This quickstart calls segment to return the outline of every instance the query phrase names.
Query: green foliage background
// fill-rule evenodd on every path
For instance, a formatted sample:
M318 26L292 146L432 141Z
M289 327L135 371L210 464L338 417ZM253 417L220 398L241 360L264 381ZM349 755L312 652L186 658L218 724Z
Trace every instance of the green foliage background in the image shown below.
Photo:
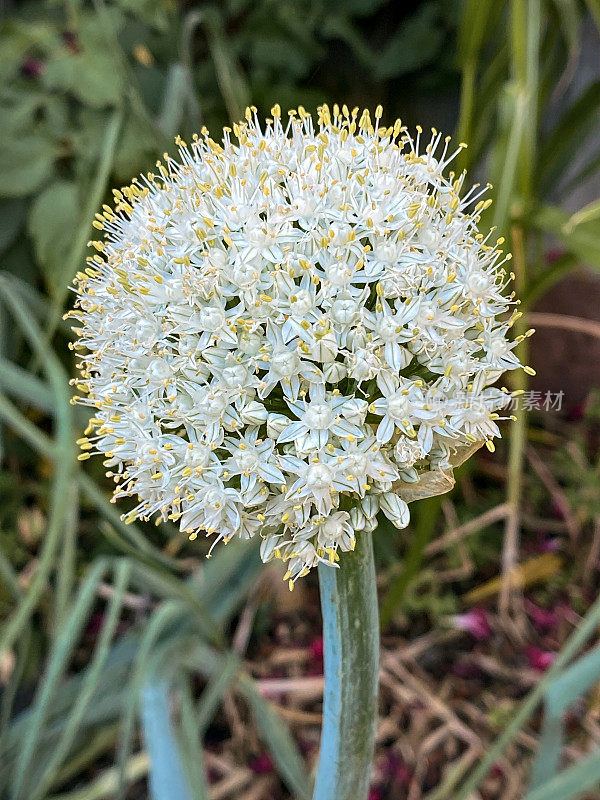
M233 0L196 4L165 0L38 1L11 5L0 26L0 441L4 461L0 476L0 653L15 660L0 702L0 796L16 800L80 800L123 795L128 784L149 768L131 748L139 710L148 750L154 752L152 784L157 800L208 797L201 757L201 739L223 693L233 684L244 697L285 784L296 797L310 797L310 781L294 740L242 669L227 644L227 627L261 568L252 544L231 545L194 574L186 574L186 544L169 554L164 545L178 534L173 530L125 526L107 498L107 483L96 466L83 471L73 444L85 424L85 415L69 406L70 330L61 317L69 302L67 285L84 262L93 216L113 188L152 166L158 154L173 148L173 137L207 126L213 130L241 116L245 105L315 108L322 101L385 107L386 118L438 126L469 142L460 166L487 173L496 185L489 219L511 241L517 289L526 310L545 290L579 264L600 269L599 204L596 200L573 216L557 200L572 188L597 179L600 162L599 120L600 75L577 93L565 93L579 52L582 27L600 24L598 0L428 0L406 4L381 0ZM483 763L452 797L467 798L503 747L512 739L557 678L583 690L589 677L600 674L598 653L574 674L563 671L595 629L600 613L594 605L580 630ZM555 778L561 714L549 706L550 726L534 779L530 800L569 798L600 779L598 756ZM424 503L401 571L383 599L383 616L410 600L406 588L416 579L438 509ZM507 499L518 508L527 421L523 413L511 432ZM110 588L102 628L85 663L77 663L76 652L101 584ZM89 763L116 745L118 762L108 777L62 793ZM133 620L124 600L128 586L150 594L153 602L142 618ZM172 728L164 698L175 688L181 704L178 725ZM180 763L178 795L161 788L161 769L174 773ZM549 266L542 253L552 239L563 247L559 258ZM197 673L209 681L199 701L191 690ZM34 696L17 715L13 703L34 685ZM18 579L34 551L36 559L27 585ZM129 632L114 642L120 618L130 622ZM389 555L380 544L380 561Z

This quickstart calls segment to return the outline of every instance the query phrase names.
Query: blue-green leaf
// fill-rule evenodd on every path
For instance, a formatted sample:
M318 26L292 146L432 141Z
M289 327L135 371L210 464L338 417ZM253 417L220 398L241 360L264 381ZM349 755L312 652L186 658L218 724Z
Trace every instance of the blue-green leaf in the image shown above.
M150 791L152 800L192 800L180 757L179 751L170 716L169 705L169 684L164 680L146 684L141 693L141 718L143 734L150 759Z

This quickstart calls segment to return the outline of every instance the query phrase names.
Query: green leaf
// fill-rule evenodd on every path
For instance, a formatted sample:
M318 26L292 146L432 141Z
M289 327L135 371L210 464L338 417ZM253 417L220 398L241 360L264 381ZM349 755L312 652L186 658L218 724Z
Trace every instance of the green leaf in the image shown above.
M168 19L168 12L174 10L175 6L166 0L117 0L118 5L124 10L141 20L158 29L163 30L167 29Z
M597 786L600 781L600 757L597 751L592 753L579 761L571 767L562 771L526 795L525 800L574 800L584 795L587 790Z
M44 18L33 19L33 15L28 15L28 20L11 18L6 13L0 24L0 79L4 82L12 81L18 74L25 54L32 51L43 56L61 47L62 43L56 26L50 24L48 15Z
M404 22L400 26L383 48L379 56L375 61L373 69L375 78L381 80L405 74L421 68L434 59L439 52L443 39L443 31L439 21L438 11L435 3L427 3Z
M122 608L123 596L126 589L130 566L124 559L118 565L115 571L114 592L108 606L104 623L79 692L68 716L65 727L52 750L47 761L43 762L40 769L36 766L33 785L30 786L27 796L29 800L38 800L52 784L57 771L68 754L84 719L86 711L92 701L101 675L106 665L110 650L110 645L116 631ZM39 755L36 755L36 762L39 762ZM65 626L60 633L64 635ZM73 621L68 619L67 626Z
M196 719L196 724L199 731L203 736L211 722L216 710L224 695L235 678L240 666L239 656L235 653L227 653L222 659L218 669L210 679L202 694L198 704Z
M540 149L538 161L539 167L538 179L541 183L541 190L545 191L553 187L567 166L571 163L574 153L580 152L582 142L588 137L598 124L598 110L600 102L600 80L591 84L563 114Z
M0 356L0 387L26 405L30 404L46 413L51 414L55 412L55 403L48 385L31 373L14 363Z
M586 4L589 11L593 19L598 30L600 31L600 0L586 0Z
M581 261L596 269L600 270L600 220L596 218L576 225L571 224L572 217L560 209L550 206L544 206L525 221L534 227L552 235L560 242L575 256Z
M559 19L561 32L568 47L570 59L576 57L580 46L580 14L578 4L575 0L553 0L552 6L554 4Z
M79 219L79 207L77 186L74 182L59 180L48 186L35 200L32 206L28 222L29 232L34 242L35 252L50 290L54 293L65 283L65 262L72 246L72 238Z
M152 800L189 800L191 796L182 764L177 742L170 717L169 702L169 683L163 679L145 685L141 693L141 716L143 735L150 758L150 792Z
M545 711L542 728L542 734L532 772L531 789L539 788L552 776L556 773L560 758L563 738L562 713L596 683L600 677L600 648L598 647L581 658L550 683L545 692Z
M21 229L25 219L26 204L24 200L15 199L10 201L4 201L0 202L0 253L6 251L14 242Z
M195 706L192 687L193 676L187 675L178 681L177 687L179 691L181 708L180 721L180 729L177 733L180 755L195 800L209 800L209 788L204 760L203 741L196 722Z
M468 64L477 60L486 37L490 35L494 29L492 22L501 10L504 3L491 0L466 0L459 29L457 47L458 62L463 68Z
M0 150L0 197L22 197L38 190L52 175L54 161L58 154L56 145L47 138L37 134L32 133L22 135L17 138L5 139Z
M154 131L148 128L147 124L136 113L131 113L124 122L120 139L114 153L113 171L118 180L125 181L129 180L133 174L145 171L155 162L159 146L159 141ZM171 130L168 135L175 134L178 130Z
M575 228L585 223L600 220L600 200L595 200L585 206L577 212L573 214L566 224L565 229L571 234Z
M123 94L123 85L120 74L116 71L112 55L104 50L88 50L78 53L60 52L54 57L48 60L43 77L44 83L48 88L68 92L86 105L98 108L118 104Z
M14 784L14 794L16 798L22 797L25 782L31 762L35 755L35 746L48 712L52 695L57 689L62 675L66 672L71 655L77 643L80 632L90 614L95 598L97 587L107 567L106 560L98 560L90 571L80 590L67 621L58 638L43 678L40 682L35 702L35 710L28 731L28 735L20 754Z
M436 496L422 500L419 504L416 526L400 573L391 584L382 604L380 615L380 623L383 628L393 617L395 613L400 609L407 590L413 580L418 576L422 563L425 549L433 534L437 520L441 511L441 496Z

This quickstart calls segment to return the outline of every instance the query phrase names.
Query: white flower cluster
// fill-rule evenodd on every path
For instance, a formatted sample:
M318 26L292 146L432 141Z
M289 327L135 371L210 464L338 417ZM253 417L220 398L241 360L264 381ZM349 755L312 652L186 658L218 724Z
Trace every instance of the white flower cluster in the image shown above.
M503 266L509 257L477 229L480 211L487 205L476 186L461 197L464 175L443 174L455 154L436 130L425 147L399 123L384 129L379 106L373 124L367 111L320 107L317 125L302 107L282 123L279 106L262 127L254 108L217 143L204 130L189 147L180 140L180 162L165 157L157 171L115 192L115 209L105 206L94 224L106 234L76 281L79 342L73 346L81 355L78 400L97 409L82 444L82 460L99 451L117 485L114 497L137 496L139 501L126 520L155 516L175 520L192 539L202 530L223 540L260 535L262 559L282 558L291 584L321 560L336 563L339 552L354 548L356 533L373 531L379 509L398 527L406 526L410 517L401 489L429 470L444 469L455 450L499 435L496 412L511 399L507 391L490 387L503 371L520 366L506 335L519 312L506 313L515 300L502 294L508 280Z

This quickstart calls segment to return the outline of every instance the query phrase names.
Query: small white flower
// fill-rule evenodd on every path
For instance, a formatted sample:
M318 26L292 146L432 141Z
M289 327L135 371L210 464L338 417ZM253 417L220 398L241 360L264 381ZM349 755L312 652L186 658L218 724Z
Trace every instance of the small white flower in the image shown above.
M304 452L323 449L332 436L342 439L347 438L362 438L364 434L362 429L348 421L348 415L356 414L356 407L353 403L353 399L332 393L326 397L324 384L316 384L311 388L310 401L286 401L290 409L299 419L291 423L282 431L277 440L279 444L294 441L298 450Z
M381 509L394 525L399 528L404 528L408 525L410 517L408 506L405 501L396 494L392 492L384 492L380 498L380 505Z
M316 123L304 110L292 112L284 124L278 106L263 126L253 108L216 143L205 130L188 146L180 140L180 163L168 158L152 173L115 192L115 208L104 207L94 223L107 234L76 279L79 365L78 400L94 408L80 458L101 452L117 485L114 496L139 498L126 520L158 516L176 521L193 538L202 530L218 539L262 537L261 556L286 561L291 583L321 561L336 564L339 550L353 549L356 536L373 531L380 508L399 528L408 524L408 508L395 489L429 470L448 468L453 449L498 435L498 414L511 396L490 387L503 371L520 366L508 336L516 315L507 314L514 301L505 295L507 255L477 231L479 190L462 193L463 179L445 171L456 154L436 131L425 148L398 122L386 129L367 113L322 106Z

